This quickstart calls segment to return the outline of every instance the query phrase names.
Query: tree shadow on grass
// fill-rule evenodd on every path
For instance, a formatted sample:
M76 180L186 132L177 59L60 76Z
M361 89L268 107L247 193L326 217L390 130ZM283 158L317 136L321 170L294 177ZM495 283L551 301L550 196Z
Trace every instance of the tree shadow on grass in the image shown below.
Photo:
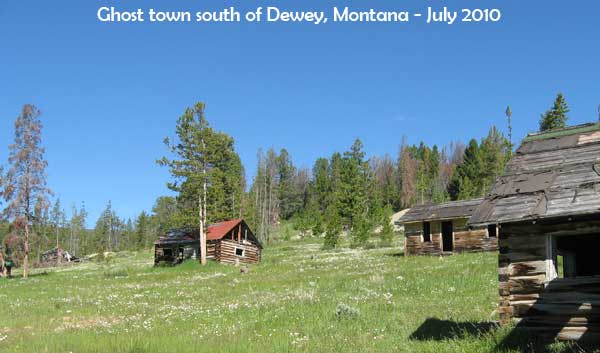
M537 334L537 333L521 329L517 326L510 331L496 346L493 352L497 353L512 352L535 353L549 352L550 353L587 353L598 352L598 346L594 351L594 346L590 345L585 342L565 341L560 342L553 338Z
M403 257L405 256L403 251L399 251L401 252L395 252L387 253L383 254L386 256L393 257Z
M583 342L557 342L517 328L510 331L492 350L493 353L507 352L540 353L546 352L557 353L578 353L599 352L598 345L590 345ZM428 318L418 329L409 336L409 339L421 341L438 341L481 337L500 330L500 325L495 322L458 322L447 320L442 320L435 318Z
M48 276L52 273L49 271L44 271L40 272L33 272L29 273L28 278L41 277ZM23 278L23 276L21 272L17 273L13 273L12 276L12 277L9 278L5 277L0 278L2 279L18 279Z
M428 318L418 329L409 336L409 339L422 341L433 340L463 339L469 337L477 337L496 330L500 326L494 322L457 322L446 320L442 320L435 318Z

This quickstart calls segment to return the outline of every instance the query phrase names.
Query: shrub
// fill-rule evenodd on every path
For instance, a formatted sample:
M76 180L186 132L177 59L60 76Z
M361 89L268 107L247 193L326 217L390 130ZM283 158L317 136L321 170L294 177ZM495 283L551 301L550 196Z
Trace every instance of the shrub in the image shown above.
M338 320L345 319L352 319L359 316L361 311L357 310L359 309L353 308L343 303L339 303L336 308L336 317Z

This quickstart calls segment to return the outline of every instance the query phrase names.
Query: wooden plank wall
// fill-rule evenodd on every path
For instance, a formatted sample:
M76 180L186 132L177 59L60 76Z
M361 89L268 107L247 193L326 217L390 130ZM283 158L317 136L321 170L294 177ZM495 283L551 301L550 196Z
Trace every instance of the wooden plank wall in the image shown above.
M515 223L502 225L499 234L499 286L500 302L499 311L501 324L506 324L512 321L518 323L517 328L530 330L540 335L566 340L576 340L582 337L596 339L600 338L600 276L575 278L554 278L554 272L548 249L549 244L548 235L555 235L600 234L600 221L592 221L578 222L568 221L561 224L549 224Z
M458 219L453 220L454 240L454 246L455 252L471 252L492 251L496 251L498 248L498 237L488 237L488 232L487 227L483 227L474 229L469 229L467 222L467 219Z
M405 224L405 255L436 255L441 254L442 250L441 235L441 224L438 222L431 222L431 242L424 242L422 237L423 233L423 225L422 221L417 223L413 223Z
M453 219L454 243L454 252L466 252L493 251L497 250L498 242L497 238L488 236L487 228L482 228L469 230L467 223L468 219ZM441 221L431 221L431 242L422 242L422 233L423 226L422 222L405 224L405 255L438 255L442 254Z
M216 253L217 259L219 262L235 264L237 259L240 263L256 263L260 261L261 255L261 249L256 245L250 242L239 242L227 239L223 239L217 243ZM244 256L236 256L235 251L236 248L244 248Z

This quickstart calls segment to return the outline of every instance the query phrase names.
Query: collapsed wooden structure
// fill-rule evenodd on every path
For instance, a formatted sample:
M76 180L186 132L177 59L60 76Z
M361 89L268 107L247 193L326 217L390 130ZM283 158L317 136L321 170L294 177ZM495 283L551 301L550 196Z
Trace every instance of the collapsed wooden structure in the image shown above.
M207 248L206 257L219 262L235 264L238 263L254 263L259 262L261 258L262 246L245 221L241 219L236 219L213 224L208 226L207 231ZM199 232L197 228L194 230L174 230L159 238L155 243L155 265L162 263L177 264L182 262L187 259L194 259L199 258Z
M473 212L483 199L464 200L437 204L418 205L413 207L400 218L397 223L404 226L405 240L405 255L433 255L450 254L456 252L466 252L493 251L497 250L497 231L495 225L489 226L481 226L470 228L467 223Z
M56 247L41 254L39 266L42 267L54 266L62 264L66 264L74 262L79 262L80 259L72 255L67 251L60 247Z
M499 310L501 323L518 322L517 328L551 338L565 339L600 338L600 262L597 257L600 246L600 124L587 124L548 132L528 135L509 162L504 174L498 178L491 192L477 209L470 220L471 226L499 225L499 292L501 297Z

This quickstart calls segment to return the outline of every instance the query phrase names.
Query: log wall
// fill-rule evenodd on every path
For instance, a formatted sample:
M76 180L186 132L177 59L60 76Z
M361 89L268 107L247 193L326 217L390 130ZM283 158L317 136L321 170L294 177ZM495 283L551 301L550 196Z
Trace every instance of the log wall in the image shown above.
M467 223L468 219L463 218L452 220L453 226L453 240L454 248L453 252L468 252L491 251L497 250L498 242L497 237L488 237L488 233L487 228L469 229ZM431 242L423 242L423 222L405 224L405 255L439 255L443 254L442 247L441 221L430 221L431 237Z
M489 237L487 227L469 229L467 223L468 219L457 219L453 220L454 240L454 248L456 252L471 252L494 251L498 249L498 237Z
M572 278L556 278L556 270L553 262L552 243L551 236L581 235L600 236L600 220L584 220L576 221L568 220L544 224L528 222L507 224L501 225L499 236L499 285L500 303L499 308L500 320L503 325L515 321L518 329L527 329L538 335L565 340L577 340L581 338L600 339L600 276Z
M430 222L431 240L430 242L423 241L423 222L413 223L405 224L405 255L436 255L441 254L442 250L441 233L441 223L437 222Z
M236 262L243 263L256 263L260 261L261 255L261 250L255 243L242 241L240 242L232 240L222 239L216 245L216 259L221 262L235 264ZM241 248L245 250L243 256L236 256L236 248Z

